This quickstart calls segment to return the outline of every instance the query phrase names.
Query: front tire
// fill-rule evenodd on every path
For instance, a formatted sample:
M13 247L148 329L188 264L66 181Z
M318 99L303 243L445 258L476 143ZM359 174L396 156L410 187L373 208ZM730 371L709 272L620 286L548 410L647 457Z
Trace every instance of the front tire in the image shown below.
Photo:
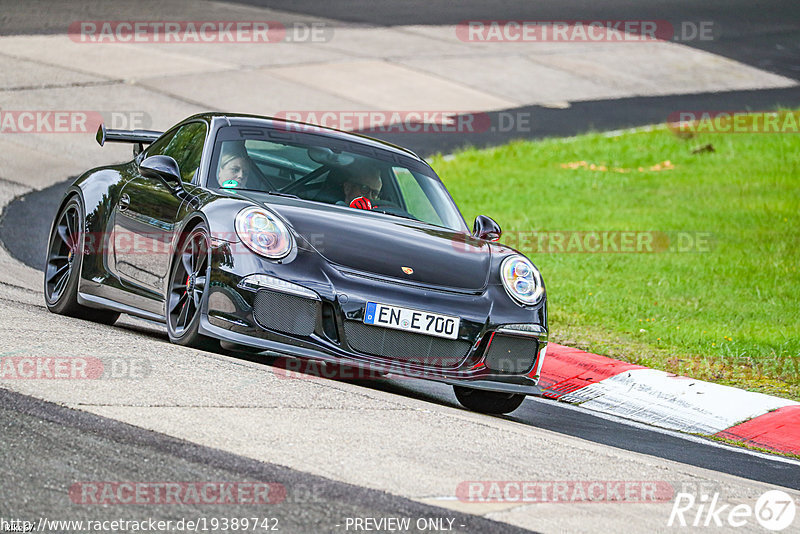
M50 312L110 325L116 321L120 314L112 311L85 307L78 303L78 286L84 254L84 219L83 208L77 196L72 196L57 215L48 243L44 281L44 294L46 306Z
M220 350L219 341L199 334L199 326L202 313L202 304L207 288L210 270L211 257L209 232L205 223L200 223L189 231L188 235L180 241L171 266L166 299L166 310L167 328L170 341L176 344L204 350L215 351Z
M462 405L470 410L487 414L507 414L517 409L525 399L525 395L481 390L460 386L453 386L455 394L458 400Z

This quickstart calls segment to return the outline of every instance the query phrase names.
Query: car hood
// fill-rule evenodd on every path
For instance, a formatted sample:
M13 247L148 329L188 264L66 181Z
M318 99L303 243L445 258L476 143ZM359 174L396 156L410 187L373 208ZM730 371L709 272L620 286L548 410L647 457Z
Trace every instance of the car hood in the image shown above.
M478 291L486 287L491 263L491 248L488 242L473 238L469 234L389 215L291 199L270 197L265 205L279 214L320 254L331 263L357 271L395 278L399 280L458 289ZM413 273L405 274L403 267L411 268Z

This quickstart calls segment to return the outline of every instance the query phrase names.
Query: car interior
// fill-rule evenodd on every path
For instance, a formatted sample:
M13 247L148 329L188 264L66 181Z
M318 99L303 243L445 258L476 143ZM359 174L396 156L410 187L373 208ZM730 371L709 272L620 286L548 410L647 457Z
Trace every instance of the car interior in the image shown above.
M242 141L223 141L221 152L235 151L247 156L249 169L248 176L236 189L263 191L274 195L295 197L300 199L329 204L341 203L345 200L343 185L348 179L358 175L357 168L365 163L379 171L382 187L378 197L372 201L372 210L383 213L443 226L452 226L444 222L453 219L453 214L442 213L448 208L437 202L442 193L433 189L432 180L397 164L323 147L300 146L253 139Z

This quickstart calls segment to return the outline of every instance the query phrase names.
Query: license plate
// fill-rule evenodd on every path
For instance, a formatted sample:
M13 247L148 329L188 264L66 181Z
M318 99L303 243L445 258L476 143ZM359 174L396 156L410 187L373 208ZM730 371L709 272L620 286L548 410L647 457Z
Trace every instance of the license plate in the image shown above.
M460 318L427 312L413 309L372 302L367 302L363 322L367 324L428 335L453 339L458 337Z

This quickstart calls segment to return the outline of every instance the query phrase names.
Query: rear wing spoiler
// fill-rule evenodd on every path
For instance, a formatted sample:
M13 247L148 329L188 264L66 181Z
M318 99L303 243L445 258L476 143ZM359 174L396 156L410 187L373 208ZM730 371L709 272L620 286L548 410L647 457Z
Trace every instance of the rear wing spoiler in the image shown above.
M96 140L101 147L107 142L135 143L141 146L146 144L150 144L159 138L164 132L148 130L120 130L106 129L104 124L101 122L96 135Z

